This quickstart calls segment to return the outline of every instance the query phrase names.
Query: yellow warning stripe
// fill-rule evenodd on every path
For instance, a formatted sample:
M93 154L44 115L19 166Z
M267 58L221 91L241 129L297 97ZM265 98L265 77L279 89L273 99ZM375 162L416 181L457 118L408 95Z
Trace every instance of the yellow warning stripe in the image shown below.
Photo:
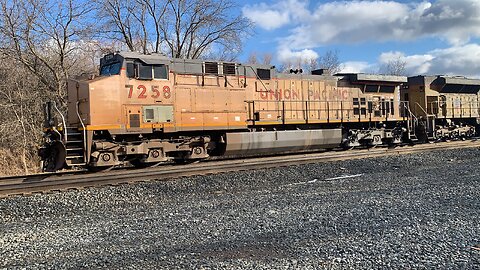
M212 123L201 125L197 123L186 123L182 124L168 123L156 123L154 124L141 124L139 128L141 129L152 128L187 128L196 127L200 128L217 127L240 128L245 128L247 124L241 125L230 125L227 123ZM332 119L328 121L326 120L308 120L308 124L343 123L369 122L369 119L362 119L359 121L356 119L343 120L337 119ZM122 125L87 125L85 129L89 131L104 130L108 130L123 129L126 127ZM280 121L256 121L255 123L258 125L280 125L283 123ZM307 124L307 121L286 121L285 124ZM388 119L388 121L404 120L402 119L391 118L393 119ZM372 121L385 121L385 119L372 119ZM127 124L126 129L131 128ZM83 128L79 128L79 130L83 130Z
M332 119L328 120L316 120L300 121L285 121L285 124L316 124L337 123L355 123L362 122L366 123L371 121L368 119L361 119L360 121L357 119L349 119L345 120L337 119ZM258 125L280 125L284 123L281 121L256 121L255 123ZM372 121L376 121L377 122L381 121L385 121L385 119L376 119L372 118ZM396 121L400 119L395 119L391 118L393 119L388 119L388 121Z
M88 125L85 129L89 131L104 130L121 129L124 127L121 125ZM79 130L84 130L83 128L79 128Z

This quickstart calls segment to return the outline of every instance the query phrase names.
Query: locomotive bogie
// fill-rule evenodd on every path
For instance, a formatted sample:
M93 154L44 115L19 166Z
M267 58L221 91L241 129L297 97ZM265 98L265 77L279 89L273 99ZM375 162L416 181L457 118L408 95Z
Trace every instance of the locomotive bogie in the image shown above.
M92 149L90 167L108 167L122 165L130 165L139 166L159 163L162 162L172 161L176 159L189 160L203 159L208 157L208 145L210 141L210 137L190 137L186 138L180 138L173 140L168 140L152 139L137 141L126 142L98 141L94 142Z
M406 131L406 129L402 127L403 128L387 129L384 128L376 129L359 130L351 129L349 130L348 134L343 142L344 147L348 148L352 147L365 146L369 147L376 146L384 144L389 145L393 145L398 144L403 142L404 134Z
M462 124L458 125L452 123L454 122L450 121L445 121L447 122L443 125L438 125L435 130L435 139L440 140L441 140L464 139L475 136L476 132L476 130L475 126L467 124L467 125Z

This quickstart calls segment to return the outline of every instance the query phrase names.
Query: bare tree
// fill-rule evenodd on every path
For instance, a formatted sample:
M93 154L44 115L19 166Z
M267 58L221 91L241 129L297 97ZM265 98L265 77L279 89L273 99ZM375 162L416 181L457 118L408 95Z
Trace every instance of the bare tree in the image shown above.
M206 55L216 55L221 58L232 58L233 53L239 53L242 43L242 37L248 34L251 27L250 21L240 15L234 16L232 11L236 8L235 1L231 0L96 0L104 8L99 10L99 14L108 13L105 31L113 38L123 41L130 51L153 52L159 53L163 52L173 57L194 59L201 58Z
M13 157L20 157L20 164L27 173L29 165L36 157L37 144L41 135L42 117L42 109L39 105L46 100L54 100L65 108L66 81L71 77L91 69L93 65L87 56L92 51L83 49L90 47L90 43L85 41L93 28L89 25L92 21L89 16L95 7L88 1L58 0L0 0L0 59L3 63L0 69L0 152L10 153Z
M257 53L255 52L251 52L248 57L247 62L249 64L258 64L258 62Z
M141 38L140 33L141 26L135 15L136 10L139 5L137 1L115 0L100 0L96 3L98 8L97 10L98 14L97 17L106 19L102 22L105 25L102 30L107 33L106 37L123 42L130 51L135 51L138 49L136 44ZM141 42L143 45L145 42ZM141 48L144 50L147 48Z
M280 73L289 73L290 69L294 68L292 63L291 60L285 60L287 61L283 61L277 68L277 72Z
M22 173L30 173L29 169L32 165L30 161L33 157L35 152L30 150L39 148L36 142L38 142L41 134L41 121L36 121L42 115L40 106L38 106L38 101L45 99L42 92L37 89L44 89L44 85L24 67L12 61L5 61L0 70L0 151L2 151L4 157L10 157L10 161L9 169L12 172L0 172L4 174L15 172L20 173L17 169L22 168ZM0 167L6 166L0 159ZM38 91L31 91L34 89Z
M320 68L323 68L328 70L329 74L335 74L341 71L342 68L341 63L338 56L338 51L336 51L328 50L324 55L320 57L319 62L318 64Z
M49 89L60 97L63 97L63 91L71 70L76 65L74 56L78 49L78 44L91 28L87 24L86 18L94 7L88 2L70 0L66 1L56 0L0 0L0 32L2 52L3 56L14 59L23 65L33 74Z
M271 65L271 64L273 57L271 53L264 53L263 56L263 64L266 65Z
M172 57L192 59L199 58L206 53L213 50L221 51L226 50L234 52L240 52L242 41L242 36L248 34L251 25L249 21L241 15L236 16L232 16L232 12L236 7L234 1L230 0L169 0L168 10L161 21L160 27L166 44Z
M307 64L306 68L309 72L313 72L311 71L318 69L319 63L318 65L318 60L317 58L313 58L309 60Z
M405 76L406 74L406 61L400 57L398 57L398 58L390 60L382 66L381 67L379 72L384 74L401 76Z
M140 4L144 5L147 9L152 21L153 27L153 32L151 36L154 36L154 41L152 40L154 51L156 53L161 53L161 47L163 39L162 32L161 24L164 17L166 11L167 13L169 2L171 1L163 1L163 2L156 0L137 0Z

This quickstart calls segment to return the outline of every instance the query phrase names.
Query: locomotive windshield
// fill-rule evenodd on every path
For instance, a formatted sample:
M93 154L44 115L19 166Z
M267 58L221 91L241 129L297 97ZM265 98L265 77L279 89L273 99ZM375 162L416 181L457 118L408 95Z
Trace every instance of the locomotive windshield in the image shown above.
M110 63L105 65L101 67L100 75L104 75L107 76L112 75L116 75L120 74L120 71L122 64L123 63L117 62L113 63Z

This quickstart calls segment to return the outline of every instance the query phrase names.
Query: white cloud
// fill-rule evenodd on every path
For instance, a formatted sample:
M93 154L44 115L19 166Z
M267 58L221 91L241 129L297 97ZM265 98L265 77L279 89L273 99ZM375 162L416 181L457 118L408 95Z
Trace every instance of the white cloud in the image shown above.
M406 63L405 68L408 74L428 74L431 68L432 60L436 57L429 53L422 55L417 55L405 56L405 54L400 52L387 52L381 54L379 58L379 66L383 66L391 61L400 60Z
M354 43L372 41L400 41L411 40L426 37L439 37L448 41L454 45L466 44L473 37L480 37L480 0L438 0L434 2L416 2L406 3L398 1L337 1L319 4L312 10L308 10L308 3L300 0L284 0L272 5L267 5L263 3L243 7L244 16L257 23L260 27L270 30L287 25L291 25L289 33L281 42L298 49L315 47L326 44L345 43Z
M341 64L342 68L340 72L341 73L376 73L374 72L378 69L375 64L371 64L367 62L355 61L348 61L350 62L345 62Z
M317 59L319 55L314 51L309 49L306 49L298 51L293 51L289 49L285 48L280 48L277 56L278 60L282 63L288 63L293 64L304 63L313 59Z
M244 7L243 14L264 29L271 30L282 28L281 35L278 39L278 61L285 63L294 63L301 60L318 58L318 54L311 49L333 44L352 44L365 42L376 43L392 41L404 41L418 40L424 38L437 38L448 42L450 48L432 50L422 54L406 55L401 52L386 52L380 55L375 63L359 62L344 62L342 72L378 72L380 67L391 60L400 59L406 62L406 68L409 75L426 74L464 75L471 77L480 77L480 45L471 43L472 38L480 38L480 0L433 0L420 2L413 0L409 2L397 0L386 1L378 0L363 1L357 0L350 1L310 2L303 0L281 0L273 4L260 3Z
M457 75L463 75L471 77L480 77L480 45L476 44L468 44L463 46L456 46L445 49L438 49L431 52L434 57L431 62L430 73L436 74Z
M280 11L269 9L266 5L262 3L262 4L251 6L245 6L242 10L244 16L249 19L260 27L269 30L273 30L283 26L289 23L290 19L290 15L289 15L288 11Z
M401 52L386 52L381 54L378 59L378 66L381 66L393 60L400 60L406 62L406 71L408 75L417 75L421 74L430 75L460 75L477 78L480 77L480 45L476 44L467 44L460 46L454 46L449 48L433 50L425 54L407 55Z
M283 0L285 1L280 1L273 5L269 5L262 3L251 5L247 5L242 8L243 16L249 19L261 28L268 30L273 30L292 23L294 24L309 15L309 11L307 9L307 2L299 0Z

